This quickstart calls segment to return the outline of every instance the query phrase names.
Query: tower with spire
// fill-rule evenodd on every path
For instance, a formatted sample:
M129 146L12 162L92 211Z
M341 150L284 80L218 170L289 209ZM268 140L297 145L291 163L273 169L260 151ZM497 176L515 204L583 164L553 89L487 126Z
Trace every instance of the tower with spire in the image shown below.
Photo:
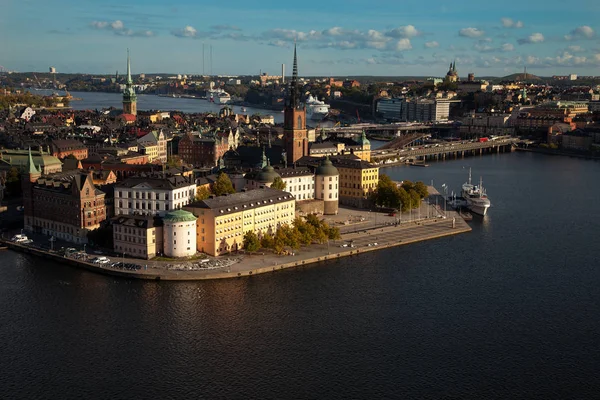
M309 154L308 149L308 135L306 127L306 110L305 105L300 102L300 92L298 80L298 73L296 44L294 44L293 75L290 83L284 111L284 136L287 162L292 165L300 158Z
M458 74L456 68L456 63L455 61L451 63L450 64L449 71L447 72L445 80L448 82L457 82L458 80Z
M137 95L136 95L131 76L130 59L129 50L127 50L127 72L126 83L125 88L123 92L123 113L128 114L137 115Z
M27 170L21 174L21 183L23 196L24 216L24 229L32 232L33 228L34 211L33 190L34 185L41 176L41 173L34 163L31 148L29 148L28 155Z

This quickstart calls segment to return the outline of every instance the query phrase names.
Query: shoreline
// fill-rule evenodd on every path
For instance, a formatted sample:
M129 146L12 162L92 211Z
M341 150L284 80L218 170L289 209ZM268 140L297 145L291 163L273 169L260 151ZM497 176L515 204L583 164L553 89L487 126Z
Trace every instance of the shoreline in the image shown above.
M448 219L437 218L423 222L408 222L398 225L342 235L342 239L337 241L332 245L312 245L298 250L299 254L292 256L284 256L271 254L263 255L247 255L239 263L217 270L170 270L166 268L168 262L140 260L135 260L138 265L146 264L149 268L136 271L129 271L111 268L63 256L57 253L14 243L1 238L0 243L11 250L41 257L73 267L107 275L133 279L179 281L227 279L246 277L319 263L409 244L470 232L471 228L456 211L447 211ZM336 244L346 242L355 243L355 248L347 247L341 248Z

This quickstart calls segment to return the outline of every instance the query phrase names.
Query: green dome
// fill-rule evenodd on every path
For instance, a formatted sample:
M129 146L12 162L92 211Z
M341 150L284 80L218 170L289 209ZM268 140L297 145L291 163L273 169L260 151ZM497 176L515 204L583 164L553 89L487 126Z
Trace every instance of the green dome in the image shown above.
M316 175L329 176L335 176L339 175L337 168L333 166L332 162L330 161L328 157L327 157L316 170Z
M164 222L189 222L196 221L197 219L193 214L187 211L183 210L175 210L167 213L163 218Z
M358 139L357 143L363 146L368 145L370 145L370 141L368 140L364 131L365 130L363 130L360 138Z
M276 177L280 177L280 176L274 169L271 165L266 165L262 170L257 176L256 179L258 182L265 183L273 183Z

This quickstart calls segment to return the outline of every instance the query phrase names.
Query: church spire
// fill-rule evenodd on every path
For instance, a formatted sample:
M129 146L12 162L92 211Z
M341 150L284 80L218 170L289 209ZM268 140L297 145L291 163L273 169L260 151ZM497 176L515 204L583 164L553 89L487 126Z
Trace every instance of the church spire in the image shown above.
M133 82L131 76L130 60L129 49L127 49L127 84L131 85Z
M294 43L293 71L292 78L290 85L290 107L294 108L298 107L299 103L298 98L298 75L297 58L296 43Z
M39 172L33 161L32 155L31 153L31 149L29 146L28 155L28 162L27 169L28 167L28 172L30 175L34 175L39 174Z

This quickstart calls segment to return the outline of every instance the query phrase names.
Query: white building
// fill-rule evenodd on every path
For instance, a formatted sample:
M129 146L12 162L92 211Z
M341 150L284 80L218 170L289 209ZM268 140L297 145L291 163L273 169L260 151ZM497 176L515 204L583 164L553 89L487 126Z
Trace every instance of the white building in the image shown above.
M152 177L133 177L116 184L114 192L115 215L130 215L134 214L143 215L157 215L164 216L167 212L181 208L190 203L195 199L196 191L196 185L193 179L177 175L164 177L156 175Z
M175 210L167 213L163 218L164 246L164 254L168 257L189 257L196 254L196 224L197 218L190 212L182 210Z
M324 201L324 214L329 215L338 214L339 196L339 173L336 167L335 168L327 156L316 170L316 198Z
M296 168L287 168L279 169L276 171L281 177L281 178L286 185L284 190L292 194L297 201L307 200L311 200L315 198L315 175L309 168L303 167Z

